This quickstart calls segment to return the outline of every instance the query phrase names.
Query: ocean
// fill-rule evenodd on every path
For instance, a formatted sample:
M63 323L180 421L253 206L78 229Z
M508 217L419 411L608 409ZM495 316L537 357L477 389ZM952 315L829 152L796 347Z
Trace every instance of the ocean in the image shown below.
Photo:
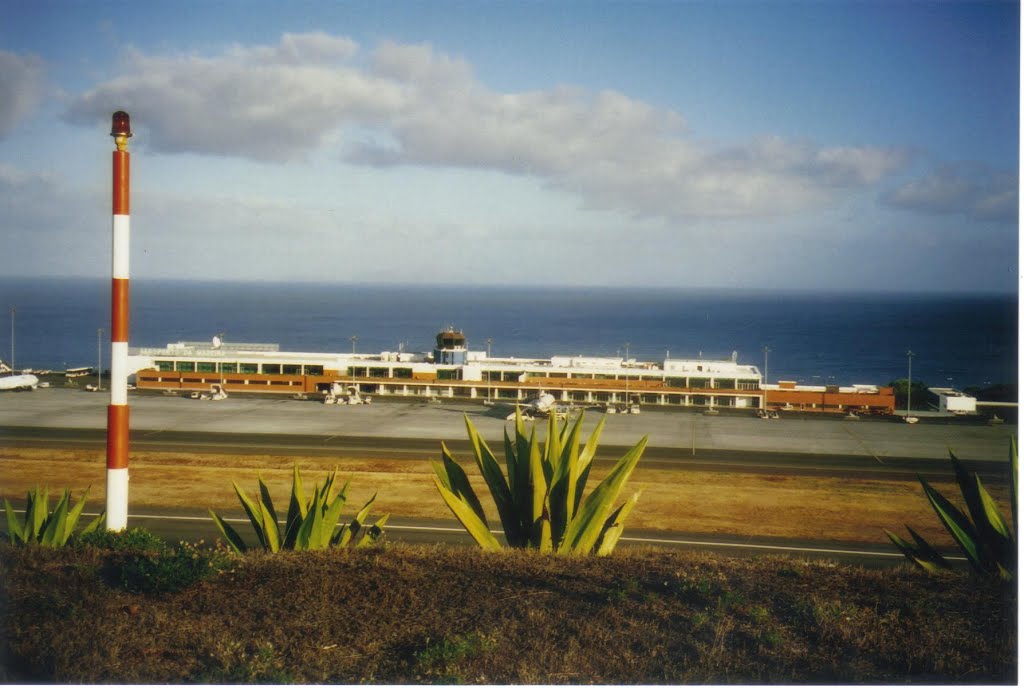
M1017 383L1017 296L826 294L666 289L363 285L290 283L131 280L130 346L162 346L179 340L205 341L222 332L226 342L275 342L285 350L351 353L355 335L357 353L374 353L390 349L417 352L432 350L435 333L450 325L465 332L472 350L486 350L490 338L492 356L547 357L554 355L626 356L656 362L668 357L730 358L737 351L739 362L765 368L765 346L768 350L768 381L795 380L802 384L883 384L907 376L907 350L913 351L912 378L932 386L980 386ZM37 369L95 366L102 348L103 368L109 368L109 279L4 279L0 284L0 358L11 361L11 310L13 306L15 367Z

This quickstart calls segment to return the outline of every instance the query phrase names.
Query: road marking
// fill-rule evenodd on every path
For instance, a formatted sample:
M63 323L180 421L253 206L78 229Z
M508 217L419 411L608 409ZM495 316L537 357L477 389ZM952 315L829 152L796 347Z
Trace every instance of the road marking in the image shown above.
M819 548L795 546L783 546L763 544L691 540L685 539L650 538L624 536L619 540L638 543L672 545L678 545L779 551L869 557L902 558L902 553L863 550ZM410 525L389 525L385 529L412 531L458 533L465 533L465 529L460 527L414 526ZM212 521L211 517L193 516L173 516L163 515L129 514L129 518L139 519L197 521ZM224 518L226 522L245 524L249 523L248 518ZM945 555L947 560L958 561L966 561L965 557ZM502 531L494 529L491 533L499 536L503 535ZM82 513L89 516L96 516L96 513Z
M900 558L904 557L901 553L851 550L847 549L835 549L770 545L688 540L678 539L656 539L624 536L619 540L636 542L716 547L805 552L865 556Z
M849 424L844 424L843 429L871 456L879 463L883 465L885 464L868 446L861 438L854 434Z

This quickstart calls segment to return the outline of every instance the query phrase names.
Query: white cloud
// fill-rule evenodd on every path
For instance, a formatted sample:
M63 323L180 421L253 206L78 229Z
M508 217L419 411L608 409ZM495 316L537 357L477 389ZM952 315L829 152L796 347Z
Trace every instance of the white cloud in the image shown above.
M981 164L958 163L940 166L925 176L902 185L883 197L885 203L894 207L933 214L952 215L961 215L974 220L1012 222L1018 219L1018 178L1012 171L998 171Z
M403 165L476 168L537 177L553 188L573 194L588 208L618 210L638 216L667 218L787 214L826 204L842 190L868 187L905 163L905 153L893 149L851 146L827 148L770 136L734 147L717 147L695 140L680 114L609 91L592 92L569 86L519 93L499 93L479 82L467 62L440 53L429 46L382 42L363 63L356 44L348 39L319 34L286 34L276 46L233 47L220 56L151 56L133 50L124 57L124 74L73 99L66 116L73 122L93 124L118 109L128 110L150 146L159 151L212 153L269 161L289 161L330 146L345 129L373 136L347 140L342 156L350 162L377 167Z
M0 49L0 139L5 137L25 118L32 113L42 100L45 72L42 60L34 56L21 56Z

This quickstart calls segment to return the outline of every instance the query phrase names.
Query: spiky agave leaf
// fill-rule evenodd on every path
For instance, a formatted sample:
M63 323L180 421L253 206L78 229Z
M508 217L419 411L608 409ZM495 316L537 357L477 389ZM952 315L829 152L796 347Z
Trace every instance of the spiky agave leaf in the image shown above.
M559 471L559 467L561 459L562 440L558 425L557 416L550 414L548 420L548 432L546 437L542 459L546 483L550 487Z
M892 543L903 553L906 558L929 573L933 573L950 568L948 561L923 538L909 526L905 526L917 545L911 544L888 530L884 530Z
M470 420L468 416L464 416L468 436L472 446L477 465L490 491L498 512L505 533L510 542L514 542L518 536L519 530L519 521L509 485L495 457Z
M69 510L67 519L65 523L65 530L62 539L61 545L65 545L70 538L73 531L79 520L81 514L84 509L89 490L92 486L88 486L75 506Z
M566 522L575 514L577 501L576 492L576 487L579 481L581 460L579 445L579 439L582 433L582 425L584 417L581 413L566 434L563 444L563 467L565 472L566 492Z
M277 553L281 547L279 526L276 521L272 507L268 507L261 496L258 505L262 531L265 538L265 547L273 553Z
M617 462L609 474L582 503L579 510L566 529L565 537L559 549L560 553L589 553L594 550L616 498L635 468L648 442L649 437L645 436Z
M55 507L53 512L49 513L44 524L44 528L39 538L39 543L44 546L53 547L58 547L63 544L59 541L63 536L66 522L70 497L70 489L65 489L62 494Z
M1008 545L1009 532L1003 520L976 473L971 475L951 450L949 454L959 488L968 510L970 519L978 538L977 544L980 562L986 565L986 570L991 569L999 562L1004 560Z
M257 541L261 547L268 548L268 539L265 534L263 526L262 512L258 505L253 502L236 482L232 481L232 484L246 514L256 534Z
M506 461L506 466L509 476L510 491L515 509L517 532L514 537L507 537L508 544L513 547L526 547L529 543L532 531L531 516L532 491L530 479L529 456L529 446L526 440L526 452L520 453L520 449L523 445L519 430L514 431L515 442L510 438L507 429L503 433Z
M286 519L282 548L291 549L295 547L296 538L299 528L306 514L308 505L305 495L298 465L296 462L293 466L293 479Z
M919 480L925 492L926 497L943 525L957 543L973 568L982 573L986 572L985 566L982 561L979 552L978 535L970 521L963 512L950 503L945 497L919 476Z
M610 515L597 542L596 555L601 556L611 555L625 528L625 522L633 508L637 503L641 493L639 490Z
M324 492L319 484L315 484L311 504L305 518L299 528L296 540L296 548L302 550L308 550L317 547L321 536L323 521L323 514L320 508L323 502ZM328 478L325 489L330 485L330 476Z
M101 511L96 517L85 526L80 535L83 535L98 531L105 521L105 511Z
M4 501L8 532L11 543L15 545L23 544L27 543L26 534L27 522L23 522L18 516L10 502L5 497Z
M535 428L531 431L528 461L530 490L529 520L531 529L527 545L539 549L551 543L550 522L550 511L548 507L549 490Z
M437 476L449 491L466 502L485 525L488 523L482 504L472 487L465 472L451 454L444 443L441 443L442 457L442 462L430 461Z
M331 540L331 546L345 547L351 541L352 537L358 535L359 531L361 530L372 505L376 499L375 493L363 506L350 523L343 525L336 530Z
M364 530L355 547L364 547L381 539L384 534L384 527L391 514L386 514Z
M574 508L570 520L575 517L579 510L591 468L593 459L596 453L600 437L606 421L606 417L602 417L580 453L577 462L575 472L575 491Z
M26 512L27 522L30 518L27 536L27 543L37 543L45 527L46 519L49 513L48 506L48 486L44 486L42 490L37 485L32 492L30 490Z
M229 525L222 517L215 513L212 509L208 509L209 514L220 531L225 540L228 544L235 552L240 554L244 552L248 549L244 541L234 528Z
M571 506L575 494L569 483L574 456L578 457L578 449L572 449L575 445L567 424L555 433L559 436L557 459L551 462L553 471L549 491L548 505L550 509L552 542L554 546L560 545L571 511ZM549 437L555 428L549 424Z
M332 498L328 495L324 495L323 521L321 525L321 531L318 541L318 547L325 548L335 545L334 540L337 525L346 502L349 481L346 481L341 491Z
M433 480L443 500L458 520L480 547L486 550L500 550L501 546L482 519L467 502L450 491L436 475Z

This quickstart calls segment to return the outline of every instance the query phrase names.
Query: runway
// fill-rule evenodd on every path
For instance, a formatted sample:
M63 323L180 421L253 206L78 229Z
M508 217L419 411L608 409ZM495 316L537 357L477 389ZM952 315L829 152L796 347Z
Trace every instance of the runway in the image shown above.
M130 435L131 448L138 451L203 453L244 455L380 458L416 461L440 457L440 441L431 439L330 436L247 433L136 430ZM843 477L882 480L915 480L920 474L927 479L946 480L951 475L948 460L904 458L881 461L871 456L839 456L743 450L687 450L676 448L647 446L642 463L646 466L669 466L686 470L725 473L763 473L805 476ZM106 444L106 433L101 429L26 427L0 426L0 446L33 448L102 449ZM984 479L1005 480L1009 477L1009 465L1004 461L967 461L965 465ZM594 463L598 469L612 464L628 450L625 446L605 445L598 450ZM467 440L457 439L445 442L450 451L460 460L471 461L472 453ZM501 441L488 441L492 449L501 457Z
M753 411L726 412L710 417L694 411L644 409L640 415L607 415L599 449L599 463L616 459L646 434L650 438L644 463L681 465L696 470L763 472L889 478L948 472L949 449L984 476L1008 474L1008 448L1017 425L993 426L954 419L924 418L919 425L907 425L890 418L851 420L824 416L767 420L758 418ZM328 406L316 401L250 395L214 402L133 392L131 399L131 448L140 450L295 455L381 457L419 459L437 457L442 439L456 455L467 453L465 419L470 420L499 455L510 407L451 401L434 404L413 400L391 400L364 406ZM0 446L104 446L108 395L60 386L33 392L0 394ZM587 410L583 433L588 436L604 414ZM539 433L545 433L546 421L538 421Z

